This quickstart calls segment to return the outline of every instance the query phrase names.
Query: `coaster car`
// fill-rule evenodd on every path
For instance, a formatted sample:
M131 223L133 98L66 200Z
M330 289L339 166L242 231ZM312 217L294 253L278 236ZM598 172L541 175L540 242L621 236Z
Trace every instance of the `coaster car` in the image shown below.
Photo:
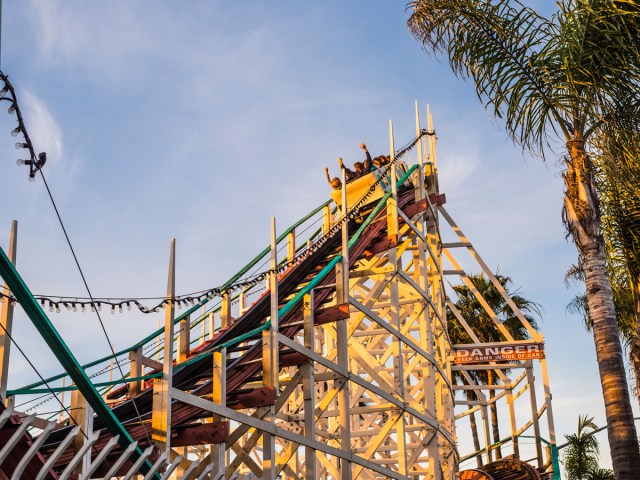
M387 168L383 167L347 183L346 188L347 192L347 210L349 210L356 204L372 189L371 193L367 197L365 205L378 200L391 190L390 172ZM406 164L402 162L398 162L395 166L396 170L396 178L399 179L407 172L407 168ZM333 190L330 195L338 207L342 207L342 190ZM406 180L403 185L410 186L410 181Z

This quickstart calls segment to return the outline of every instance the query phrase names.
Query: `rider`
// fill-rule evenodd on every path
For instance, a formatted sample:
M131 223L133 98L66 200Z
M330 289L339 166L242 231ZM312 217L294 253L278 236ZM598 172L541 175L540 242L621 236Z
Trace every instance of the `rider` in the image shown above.
M329 171L328 167L325 167L325 172L327 180L327 181L331 187L335 190L340 190L342 187L341 180L337 177L330 178Z

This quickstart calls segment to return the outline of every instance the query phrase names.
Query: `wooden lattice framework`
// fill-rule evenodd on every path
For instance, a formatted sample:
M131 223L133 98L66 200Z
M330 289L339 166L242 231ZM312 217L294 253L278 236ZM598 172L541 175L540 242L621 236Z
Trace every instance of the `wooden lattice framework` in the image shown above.
M380 205L384 214L374 221L384 223L384 236L350 259L350 243L354 232L343 222L341 248L327 256L326 263L333 265L332 282L321 283L304 291L301 319L293 335L282 333L292 325L279 326L282 298L278 296L279 273L270 273L266 284L271 300L270 317L258 332L218 346L210 356L209 393L199 395L196 387L186 391L172 385L174 371L193 360L193 352L251 309L249 298L261 289L254 287L244 289L234 300L224 292L216 308L192 319L189 313L176 319L172 303L166 310L165 328L154 359L147 345L140 344L124 352L131 367L129 389L102 393L111 404L141 393L145 375L153 375L153 406L147 421L158 451L175 464L175 478L210 478L319 479L456 479L461 459L474 458L485 463L495 460L496 443L490 439L488 407L504 402L511 435L497 443L513 445L512 454L519 458L518 440L533 426L537 467L541 470L558 469L553 463L555 443L546 361L541 359L544 399L541 409L537 405L533 362L463 366L452 365L452 346L447 333L447 308L474 335L472 329L447 297L447 277L457 276L468 286L469 276L456 258L457 248L465 249L494 284L496 279L444 207L444 196L439 193L434 129L428 113L428 135L423 136L416 105L417 152L418 164L407 170L404 194L414 197L406 209L399 204L397 169L391 169L391 190ZM228 424L229 432L221 443L206 445L172 446L172 411L178 403L197 409L203 426ZM271 401L228 406L228 367L255 345L261 345L259 376L242 385L243 390L275 393ZM481 412L484 423L483 448L464 458L458 451L455 425ZM290 261L300 249L294 228L279 242L273 220L270 259L272 272L279 266L278 251L285 247ZM476 384L467 372L474 369L492 369L500 380L495 386ZM528 391L531 404L530 420L518 426L515 401ZM343 213L327 205L321 212L324 232L328 232ZM533 330L502 289L505 298L530 333L532 342L544 342L540 333ZM175 263L172 243L167 298L175 296ZM549 452L543 453L540 418L547 416ZM455 241L443 241L441 222L455 233ZM456 392L476 391L475 402L456 396ZM461 372L464 383L452 385L453 371ZM393 132L390 128L390 153L395 154ZM87 408L76 396L76 410ZM322 290L322 309L315 303ZM504 369L509 368L517 377L511 379ZM348 205L344 188L341 205ZM284 349L290 360L280 361ZM83 447L80 438L75 454ZM84 466L92 464L87 454ZM496 329L504 330L496 318Z

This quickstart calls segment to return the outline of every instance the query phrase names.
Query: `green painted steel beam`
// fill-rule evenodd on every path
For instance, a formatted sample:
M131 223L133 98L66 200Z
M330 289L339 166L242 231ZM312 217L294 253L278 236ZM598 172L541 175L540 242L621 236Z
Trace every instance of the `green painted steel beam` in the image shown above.
M83 396L109 432L114 436L119 435L119 445L124 449L134 442L131 436L103 400L81 366L44 312L2 248L0 246L0 275L5 281L18 302L21 306L58 360L74 382ZM140 466L143 473L148 473L152 467L152 463L148 459ZM142 456L142 450L137 446L132 455L135 460ZM159 475L153 475L156 479L160 480Z
M34 389L23 389L7 390L7 397L18 395L43 394L53 392L57 393L78 390L77 385L67 385L69 386ZM157 378L162 377L162 372L158 372L152 374L129 378L110 381L93 383L93 387L111 386Z

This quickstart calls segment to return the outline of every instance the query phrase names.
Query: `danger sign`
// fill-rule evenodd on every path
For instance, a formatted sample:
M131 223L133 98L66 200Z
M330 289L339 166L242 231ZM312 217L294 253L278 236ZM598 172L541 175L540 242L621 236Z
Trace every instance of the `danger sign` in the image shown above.
M468 346L456 345L453 351L455 364L466 364L492 362L538 359L545 358L544 353L544 345L541 343L529 343L527 344L520 344L478 345L470 345Z

